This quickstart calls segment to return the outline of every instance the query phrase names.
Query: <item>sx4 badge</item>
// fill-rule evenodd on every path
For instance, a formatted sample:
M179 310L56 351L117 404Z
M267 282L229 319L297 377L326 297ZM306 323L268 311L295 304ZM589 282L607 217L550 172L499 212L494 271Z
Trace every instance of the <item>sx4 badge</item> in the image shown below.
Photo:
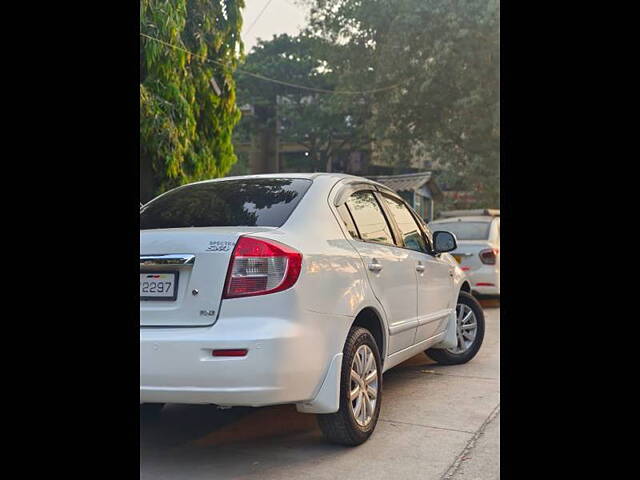
M215 314L215 310L200 310L200 316L214 316Z
M234 242L228 241L209 241L209 245L207 249L205 250L208 252L218 252L220 251L225 252L229 250L234 246Z

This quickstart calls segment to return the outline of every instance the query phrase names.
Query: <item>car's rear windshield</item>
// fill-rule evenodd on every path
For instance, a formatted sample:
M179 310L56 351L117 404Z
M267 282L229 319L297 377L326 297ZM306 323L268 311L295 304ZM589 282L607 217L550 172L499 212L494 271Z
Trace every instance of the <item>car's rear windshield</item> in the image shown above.
M312 183L311 180L286 178L239 179L193 184L178 188L152 201L140 210L140 230L152 229L229 226L260 226L281 227L288 218Z
M458 240L487 240L489 237L491 222L473 222L457 221L455 222L431 223L428 227L433 231L448 231L454 234Z

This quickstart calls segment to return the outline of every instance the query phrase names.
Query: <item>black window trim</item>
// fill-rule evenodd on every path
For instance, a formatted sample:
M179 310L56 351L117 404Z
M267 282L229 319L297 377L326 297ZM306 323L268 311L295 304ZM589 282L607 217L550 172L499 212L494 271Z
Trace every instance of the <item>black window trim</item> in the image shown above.
M409 248L405 245L403 235L394 218L390 210L386 210L392 219L395 228L402 242L402 245L396 245L400 248L429 255L434 256L432 247L420 221L415 217L417 215L404 199L395 193L396 192L391 193L387 191L377 193L381 196L386 196L395 200L397 200L407 208L409 212L421 233L427 247L427 251L424 252ZM385 209L388 208L385 204ZM379 203L385 203L384 201Z
M404 199L400 198L408 209L411 214L421 230L422 233L428 248L428 254L434 256L438 256L433 249L431 238L432 236L432 232L426 232L425 227L429 228L424 221L419 216L414 210Z
M430 236L425 230L425 226L411 206L401 197L394 191L388 187L365 179L357 179L349 181L342 185L334 198L333 206L337 209L339 206L344 204L347 209L358 232L359 238L355 238L349 235L354 240L406 249L416 252L416 250L410 249L405 246L403 241L401 246L395 239L399 234L399 230L396 226L395 221L391 224L388 217L388 211L385 206L376 195L385 194L399 201L406 206L421 230L424 239L428 248L428 252L423 252L434 257L438 257L441 255L434 252ZM358 226L346 202L350 196L361 191L371 191L381 207L385 218L394 238L394 244L391 244L362 239Z
M355 229L358 236L358 239L362 239L362 236L360 232L359 228L351 211L346 202L345 201L344 206L344 207L350 217Z
M358 240L362 238L358 227L352 214L346 202L336 207L335 207L338 213L338 215L341 219L341 223L344 224L345 222L343 215L339 209L343 207L352 222L356 232L357 238L352 235L349 230L349 226L345 225L347 232L351 238Z
M385 209L381 204L380 201L376 195L377 191L373 189L374 185L372 184L366 184L365 188L358 188L349 191L349 195L342 202L351 216L359 236L359 238L352 237L354 240L363 242L392 247L397 247L396 233L393 225L391 225ZM372 240L363 239L360 233L360 231L354 216L351 213L347 203L348 198L355 194L361 192L367 192L372 193L374 199L380 207L382 214L391 234L393 243L380 242Z
M417 214L408 204L405 200L392 190L385 187L381 189L378 185L371 183L358 182L355 184L349 184L337 195L341 198L335 201L334 205L336 209L341 205L345 206L354 224L358 234L358 238L349 235L353 240L380 245L399 248L436 257L440 256L433 251L432 244L424 229L422 222L417 218ZM366 191L371 192L378 203L392 235L394 243L392 244L363 239L361 235L356 221L347 204L347 201L350 196L361 191ZM402 238L401 232L390 212L380 197L382 195L386 195L401 202L407 208L417 224L421 232L427 246L428 252L422 252L406 247ZM348 195L344 194L348 191Z
M398 200L404 204L407 208L420 228L422 234L427 246L428 250L427 252L422 252L434 257L439 257L439 254L435 253L433 249L432 243L427 233L424 228L423 221L421 221L418 215L408 203L401 197L394 192L388 193L390 192L384 192L389 194L389 196ZM401 248L407 248L406 246Z

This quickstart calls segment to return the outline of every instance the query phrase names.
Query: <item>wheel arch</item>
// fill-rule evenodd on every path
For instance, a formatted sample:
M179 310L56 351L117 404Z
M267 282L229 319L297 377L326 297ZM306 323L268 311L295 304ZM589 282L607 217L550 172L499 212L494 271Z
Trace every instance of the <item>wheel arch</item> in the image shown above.
M463 291L470 294L472 293L472 291L470 283L466 280L464 281L463 281L460 287L459 291Z
M381 361L384 363L387 345L387 339L385 334L386 330L382 316L375 307L368 306L363 308L362 308L356 316L351 326L359 326L365 328L371 332L375 340L380 352Z

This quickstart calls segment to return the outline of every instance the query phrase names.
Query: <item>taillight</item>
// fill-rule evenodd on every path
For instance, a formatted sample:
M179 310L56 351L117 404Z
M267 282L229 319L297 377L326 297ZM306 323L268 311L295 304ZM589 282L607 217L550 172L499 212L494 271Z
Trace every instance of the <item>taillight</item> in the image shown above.
M498 253L498 249L486 249L479 252L479 256L482 263L485 264L494 265L496 262L496 258Z
M302 254L292 248L272 240L266 240L249 237L240 237L233 251L227 276L223 298L233 298L247 296L261 295L278 292L289 288L294 285L298 278L301 270Z

